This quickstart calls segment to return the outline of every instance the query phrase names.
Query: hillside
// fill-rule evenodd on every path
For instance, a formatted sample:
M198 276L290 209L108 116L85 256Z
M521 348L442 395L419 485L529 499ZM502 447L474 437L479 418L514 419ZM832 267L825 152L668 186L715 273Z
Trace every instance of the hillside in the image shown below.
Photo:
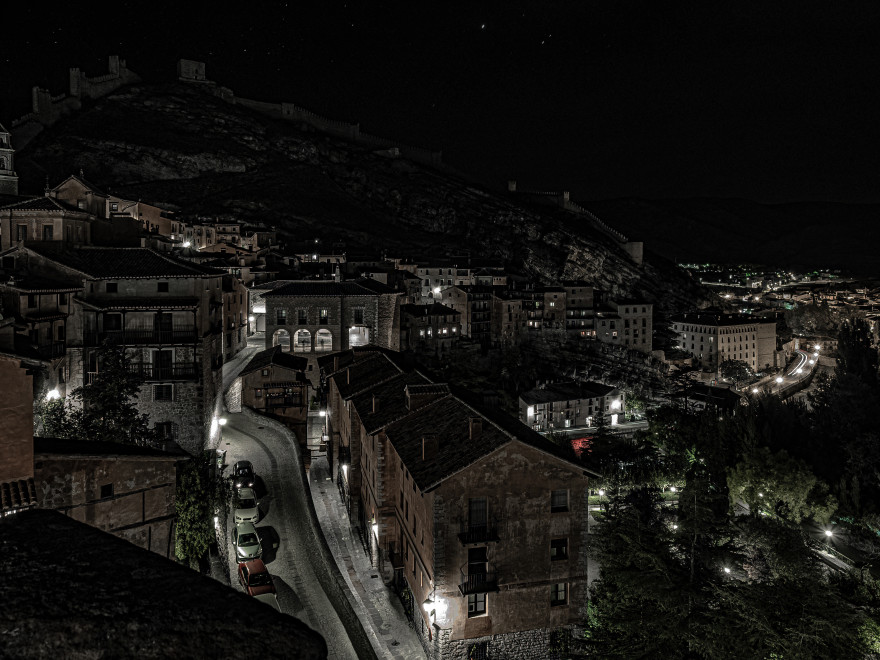
M667 258L681 262L750 262L810 269L817 268L842 269L870 276L880 275L880 261L871 238L876 235L880 206L869 204L838 204L822 202L778 204L763 204L741 199L696 199L682 200L656 200L624 199L589 203L589 208L626 234L638 236Z
M522 198L488 192L455 176L368 150L222 101L201 85L174 84L129 86L95 102L38 135L17 157L23 192L42 190L47 176L52 183L82 169L87 178L118 195L144 200L186 213L228 218L277 226L287 241L321 238L327 245L341 241L353 252L367 246L403 256L468 254L505 260L510 267L543 282L582 278L616 295L647 298L670 310L701 303L706 295L688 276L668 261L651 253L648 242L644 267L635 265L616 243L589 228L577 215L550 207L528 205Z

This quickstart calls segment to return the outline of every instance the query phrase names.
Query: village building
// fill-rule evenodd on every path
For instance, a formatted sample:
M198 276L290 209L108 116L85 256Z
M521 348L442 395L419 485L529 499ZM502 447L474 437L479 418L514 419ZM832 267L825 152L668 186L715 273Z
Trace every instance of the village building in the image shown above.
M357 356L329 356L323 362L329 370L331 357L338 370L328 374L330 429L351 454L341 453L336 466L337 483L375 561L387 567L429 658L510 655L514 657L546 657L551 637L578 624L586 603L588 579L587 505L590 471L566 455L557 446L512 419L489 413L443 383L434 383L416 372L403 372L386 353Z
M535 431L543 432L573 428L581 428L598 426L600 416L607 425L615 425L623 421L625 406L625 394L616 387L590 382L581 383L571 382L545 385L529 391L519 396L519 407L520 421Z
M457 346L461 333L460 314L455 310L439 303L419 305L408 304L401 306L401 330L400 349L433 355L444 355Z
M305 374L308 362L307 358L301 356L283 352L281 345L257 352L240 372L240 403L264 414L278 418L287 425L306 424L310 401L310 386Z

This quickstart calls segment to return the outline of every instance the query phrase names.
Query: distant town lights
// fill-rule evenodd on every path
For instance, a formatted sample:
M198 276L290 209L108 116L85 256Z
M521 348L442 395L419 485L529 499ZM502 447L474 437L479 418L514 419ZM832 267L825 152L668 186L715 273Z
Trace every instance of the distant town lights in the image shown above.
M60 393L58 389L51 389L46 395L46 399L47 401L56 400L60 398Z
M752 389L752 393L756 394L759 391L757 387L753 387Z

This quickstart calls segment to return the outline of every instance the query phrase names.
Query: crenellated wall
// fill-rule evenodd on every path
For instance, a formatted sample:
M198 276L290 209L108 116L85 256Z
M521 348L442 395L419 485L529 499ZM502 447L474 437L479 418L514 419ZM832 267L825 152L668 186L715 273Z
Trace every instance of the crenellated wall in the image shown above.
M11 123L11 132L19 150L23 147L45 128L54 124L60 118L82 108L82 98L96 99L107 95L122 86L141 81L140 77L128 69L125 61L115 55L108 57L108 73L92 78L87 77L78 67L69 68L69 93L52 96L50 91L36 86L32 88L32 111Z

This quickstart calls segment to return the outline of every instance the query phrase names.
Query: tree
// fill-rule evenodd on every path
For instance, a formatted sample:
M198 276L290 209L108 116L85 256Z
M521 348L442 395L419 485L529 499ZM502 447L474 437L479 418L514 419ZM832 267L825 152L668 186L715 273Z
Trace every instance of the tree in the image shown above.
M148 415L139 413L135 404L144 378L129 369L127 357L123 348L106 343L98 351L97 357L99 369L92 382L74 389L65 400L47 401L37 406L37 414L43 424L43 434L57 437L93 441L117 442L145 445L155 442L157 438L155 430L150 428Z
M804 462L790 457L784 449L773 454L768 447L759 447L747 453L739 463L730 470L727 478L730 495L730 504L733 509L740 500L747 504L754 515L762 511L769 511L791 524L798 524L805 519L813 519L826 525L838 507L834 497L829 494L828 487L817 478Z
M177 523L175 531L175 554L179 560L186 562L193 568L197 568L199 560L206 554L210 545L216 538L213 522L214 515L221 516L225 521L225 510L229 495L229 483L215 475L212 469L212 462L217 458L210 452L204 452L179 466L175 504Z
M726 360L720 364L720 373L722 378L726 380L733 380L736 388L739 389L739 383L750 379L754 377L754 373L747 362L740 360Z

